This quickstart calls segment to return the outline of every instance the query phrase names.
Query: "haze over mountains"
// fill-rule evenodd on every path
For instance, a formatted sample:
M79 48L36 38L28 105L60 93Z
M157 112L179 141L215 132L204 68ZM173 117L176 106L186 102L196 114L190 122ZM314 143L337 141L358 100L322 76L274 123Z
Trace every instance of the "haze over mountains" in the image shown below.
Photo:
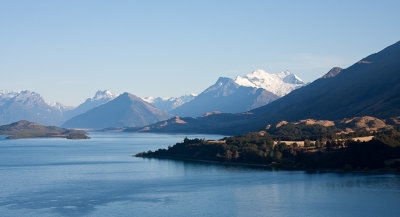
M245 76L255 83L253 86L245 86L241 85L229 78L219 78L217 82L197 96L193 94L180 97L163 98L157 97L149 97L142 99L130 94L123 96L127 96L124 101L118 97L114 100L109 100L113 97L105 97L110 101L101 106L93 108L66 121L63 127L82 128L93 128L97 129L104 128L139 127L159 121L165 120L175 115L186 117L195 117L200 116L206 113L215 111L232 113L243 112L265 105L279 98L279 96L268 91L262 88L252 87L258 85L270 89L280 94L284 94L292 89L305 85L303 81L293 74L289 72L277 74L270 74L259 70ZM272 81L271 80L279 82L282 87L281 90L278 86L267 83ZM87 100L81 107L82 107L91 100Z
M228 78L219 78L215 84L206 89L200 95L192 94L176 97L165 98L157 97L147 97L142 99L151 105L150 107L146 106L147 111L139 109L136 114L126 112L131 115L135 115L142 118L126 118L132 122L122 121L113 114L113 110L129 110L129 106L124 108L115 108L102 110L103 113L96 111L97 117L90 111L102 105L110 103L119 96L106 90L102 91L97 91L94 97L90 98L75 108L57 103L46 103L44 99L36 93L28 91L14 92L0 91L0 115L2 124L6 124L21 120L27 120L36 122L41 124L61 126L65 122L64 126L80 128L109 128L141 126L162 120L154 117L153 111L156 108L165 113L169 112L171 114L158 116L168 118L175 115L182 116L196 117L211 112L235 113L247 111L269 103L279 98L278 94L281 95L291 90L305 85L305 83L295 75L289 72L284 72L276 74L270 74L261 70L257 70L252 73L246 75L242 77L238 76L236 80ZM239 83L244 81L246 78L248 82L242 85ZM93 123L89 123L91 119L87 117L93 117ZM118 106L127 106L128 104L123 103ZM114 116L115 120L105 118ZM276 93L275 94L265 89L266 88ZM271 83L275 81L278 85ZM100 124L101 120L105 122ZM83 115L88 112L90 114Z

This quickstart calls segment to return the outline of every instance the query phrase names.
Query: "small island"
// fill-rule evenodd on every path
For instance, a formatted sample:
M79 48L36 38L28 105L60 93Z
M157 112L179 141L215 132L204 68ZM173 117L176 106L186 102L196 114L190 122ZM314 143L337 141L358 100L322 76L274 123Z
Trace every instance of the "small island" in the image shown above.
M309 170L328 170L382 172L396 173L400 172L400 127L396 125L389 125L379 119L371 117L359 117L357 118L347 119L336 122L330 121L305 120L291 123L285 122L278 123L274 126L269 125L263 130L238 136L226 137L220 140L191 139L185 138L184 141L164 149L139 153L135 157L154 158L160 158L184 160L206 161L233 164L261 165L275 168Z
M81 130L67 129L54 126L44 126L33 122L25 121L27 120L22 120L8 125L4 125L0 126L0 135L8 135L8 139L34 138L56 138L77 139L88 139L90 138L85 131Z

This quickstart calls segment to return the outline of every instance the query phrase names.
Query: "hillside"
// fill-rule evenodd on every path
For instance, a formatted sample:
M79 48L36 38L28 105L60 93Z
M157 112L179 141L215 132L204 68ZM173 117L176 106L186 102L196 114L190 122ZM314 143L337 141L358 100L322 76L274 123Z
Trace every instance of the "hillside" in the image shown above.
M8 135L10 139L25 138L35 138L44 137L49 138L54 137L58 138L77 139L89 139L86 132L81 130L76 130L60 128L55 126L45 126L32 122L23 120L8 125L4 125L0 126L0 135Z

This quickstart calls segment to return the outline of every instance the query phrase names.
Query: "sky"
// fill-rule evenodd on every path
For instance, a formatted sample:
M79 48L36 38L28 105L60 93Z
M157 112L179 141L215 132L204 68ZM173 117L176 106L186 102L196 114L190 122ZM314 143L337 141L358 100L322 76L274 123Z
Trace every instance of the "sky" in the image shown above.
M260 68L272 74L287 70L296 74L304 80L310 82L320 77L335 66L346 68L359 60L400 40L400 1L367 1L307 1L252 1L220 1L216 0L206 1L134 1L68 0L64 1L54 0L44 1L0 0L0 89L18 91L27 89L41 94L47 101L76 106L99 90L105 89L118 93L129 92L141 97L150 96L169 97L192 93L199 93L214 83L220 77L234 78Z

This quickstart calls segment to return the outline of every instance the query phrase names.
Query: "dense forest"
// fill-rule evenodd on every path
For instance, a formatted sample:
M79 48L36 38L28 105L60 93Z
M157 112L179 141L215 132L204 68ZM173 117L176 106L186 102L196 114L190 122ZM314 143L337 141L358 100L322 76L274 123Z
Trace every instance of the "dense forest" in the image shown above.
M208 141L204 139L191 139L185 138L183 142L176 144L165 149L160 149L156 151L150 151L137 154L138 157L149 157L214 161L232 163L236 163L259 164L291 169L332 169L359 170L383 169L391 171L400 171L400 134L398 127L387 129L377 132L371 132L363 131L341 134L339 129L333 126L327 127L319 125L306 125L286 124L279 127L274 127L264 131L249 133L244 135L224 138L218 141ZM374 136L372 140L363 142L352 139L361 136ZM294 142L288 145L285 141L302 141L301 145Z

